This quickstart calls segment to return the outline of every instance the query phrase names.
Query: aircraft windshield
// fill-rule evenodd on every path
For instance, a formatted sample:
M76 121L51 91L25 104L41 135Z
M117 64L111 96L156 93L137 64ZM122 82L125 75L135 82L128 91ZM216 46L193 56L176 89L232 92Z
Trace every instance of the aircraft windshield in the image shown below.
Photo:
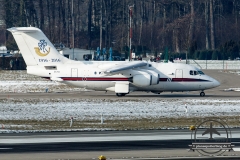
M201 71L199 71L197 72L201 75L203 75L205 74Z
M196 75L201 74L199 75L204 75L204 73L202 71L190 70L189 74L192 75Z

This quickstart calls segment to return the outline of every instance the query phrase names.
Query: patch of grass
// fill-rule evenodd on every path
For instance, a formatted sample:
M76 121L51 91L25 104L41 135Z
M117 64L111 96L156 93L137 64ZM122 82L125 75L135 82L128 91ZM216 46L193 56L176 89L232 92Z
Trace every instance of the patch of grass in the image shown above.
M70 128L70 122L65 120L54 120L50 121L48 120L44 121L34 120L0 120L0 124L4 124L6 129L15 130L65 130L69 129L80 130L88 129L93 130L105 129L122 130L132 130L155 129L178 128L189 128L189 126L194 125L207 119L215 119L220 117L193 117L189 118L184 117L180 118L160 118L156 119L152 118L151 119L145 118L140 119L118 120L105 120L102 125L100 121L94 120L75 120ZM240 116L234 116L230 117L221 117L221 119L225 121L230 127L238 127L240 123Z

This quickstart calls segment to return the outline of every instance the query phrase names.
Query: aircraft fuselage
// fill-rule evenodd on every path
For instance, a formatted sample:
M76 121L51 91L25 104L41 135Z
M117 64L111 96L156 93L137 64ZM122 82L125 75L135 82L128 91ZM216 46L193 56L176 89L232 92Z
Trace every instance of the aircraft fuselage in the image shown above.
M53 69L46 70L46 67L28 67L28 73L47 78L55 77L60 78L62 83L77 87L100 91L114 91L115 83L118 82L130 82L130 91L146 91L159 92L168 91L172 92L181 91L190 91L203 90L213 88L219 85L219 82L212 78L204 74L194 74L194 71L199 72L200 70L195 67L189 65L178 63L162 63L148 62L148 66L127 70L121 71L115 74L109 75L103 71L100 67L109 64L118 64L124 62L118 61L111 62L101 61L91 61L81 62L75 61L75 64L70 64L60 65ZM146 86L137 85L131 82L131 77L132 77L140 73L136 71L143 71L145 70L150 70L155 72L159 74L159 83ZM189 73L192 71L192 75Z

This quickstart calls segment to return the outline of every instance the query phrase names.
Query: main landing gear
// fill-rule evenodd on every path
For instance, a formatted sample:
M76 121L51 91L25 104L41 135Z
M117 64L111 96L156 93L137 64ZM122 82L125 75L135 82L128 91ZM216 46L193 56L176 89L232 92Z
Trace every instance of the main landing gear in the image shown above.
M203 90L201 93L200 91L200 96L203 97L205 96L205 94Z
M116 93L116 94L118 97L122 97L126 95L125 93Z

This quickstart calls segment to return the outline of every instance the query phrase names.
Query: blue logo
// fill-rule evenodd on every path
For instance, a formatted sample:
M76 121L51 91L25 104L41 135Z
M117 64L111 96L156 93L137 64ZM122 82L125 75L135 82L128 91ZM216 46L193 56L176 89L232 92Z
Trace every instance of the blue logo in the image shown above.
M44 40L40 40L40 42L38 44L40 50L44 53L49 52L45 47L47 46L47 42Z

